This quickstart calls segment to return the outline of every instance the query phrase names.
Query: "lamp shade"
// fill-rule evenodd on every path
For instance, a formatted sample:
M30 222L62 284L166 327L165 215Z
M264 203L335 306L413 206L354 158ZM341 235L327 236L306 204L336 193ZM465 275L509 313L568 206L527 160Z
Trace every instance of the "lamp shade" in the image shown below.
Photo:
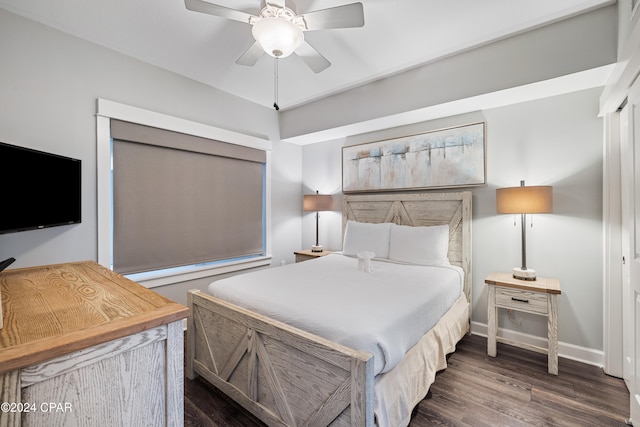
M303 211L328 211L333 209L333 200L331 195L325 195L314 194L312 195L304 195L303 202Z
M553 211L552 186L523 186L517 187L512 187L496 189L496 201L497 213L504 214L523 214L550 213Z
M261 19L254 24L252 30L252 35L266 53L275 58L283 58L288 56L296 50L304 40L303 30L291 21L283 18L273 17L268 17Z

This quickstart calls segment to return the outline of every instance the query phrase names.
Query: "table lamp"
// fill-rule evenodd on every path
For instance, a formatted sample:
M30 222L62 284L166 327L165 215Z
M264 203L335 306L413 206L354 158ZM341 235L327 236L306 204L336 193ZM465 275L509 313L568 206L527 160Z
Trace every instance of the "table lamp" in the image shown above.
M333 200L331 195L319 195L317 190L315 195L304 195L303 204L303 210L307 212L312 211L316 211L316 244L311 247L312 252L323 252L323 246L319 244L319 228L318 224L319 220L319 211L328 211L333 209Z
M513 269L513 274L514 278L524 280L536 280L536 271L527 267L526 260L526 214L545 213L552 213L552 186L526 186L522 179L520 187L515 187L501 188L496 190L496 199L497 213L502 214L521 214L521 219L522 235L521 239L522 251L522 265Z

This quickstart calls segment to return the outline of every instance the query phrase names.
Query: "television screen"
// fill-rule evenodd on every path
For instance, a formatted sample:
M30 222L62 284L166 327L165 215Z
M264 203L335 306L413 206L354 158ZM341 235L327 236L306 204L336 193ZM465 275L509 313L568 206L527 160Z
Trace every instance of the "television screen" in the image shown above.
M80 160L25 148L0 142L0 198L2 202L0 210L0 234L34 229L81 223L81 164Z

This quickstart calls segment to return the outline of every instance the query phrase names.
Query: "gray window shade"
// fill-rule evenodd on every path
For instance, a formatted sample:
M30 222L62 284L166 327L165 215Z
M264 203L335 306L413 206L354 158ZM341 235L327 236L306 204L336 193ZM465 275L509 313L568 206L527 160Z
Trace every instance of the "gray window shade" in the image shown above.
M113 259L115 271L126 274L259 254L263 254L263 185L266 156L264 151L129 123L112 120L111 127L113 142Z

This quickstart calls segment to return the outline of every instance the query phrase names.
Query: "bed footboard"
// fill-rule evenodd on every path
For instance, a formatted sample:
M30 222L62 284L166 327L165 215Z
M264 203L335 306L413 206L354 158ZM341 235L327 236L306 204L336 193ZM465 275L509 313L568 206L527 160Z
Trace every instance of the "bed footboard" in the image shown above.
M190 290L188 295L189 316L186 376L192 379L198 374L270 426L374 426L373 401L373 358L370 353L354 350L216 298L198 290Z

